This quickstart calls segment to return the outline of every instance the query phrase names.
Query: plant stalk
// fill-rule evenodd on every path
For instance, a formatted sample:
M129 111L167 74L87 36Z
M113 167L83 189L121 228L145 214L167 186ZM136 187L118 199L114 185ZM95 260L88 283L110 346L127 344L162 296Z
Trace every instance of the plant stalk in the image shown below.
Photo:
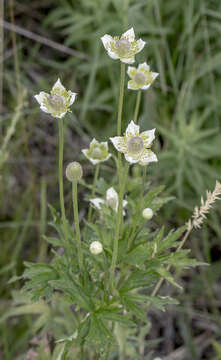
M77 181L73 181L72 184L73 205L74 213L74 217L75 229L76 233L77 247L78 256L79 268L82 275L83 273L83 255L81 245L81 239L79 223L78 205L77 186Z
M119 199L117 215L116 228L114 240L113 249L112 259L110 271L110 286L113 291L114 288L114 276L117 259L118 253L118 245L119 237L120 233L121 221L123 206L122 206L124 190L123 180L122 163L121 153L119 151L118 154L118 160L119 182L120 191L119 195ZM124 91L125 79L125 72L126 66L125 64L121 62L120 88L119 99L118 109L117 126L117 135L121 137L122 110L123 110Z
M114 275L117 261L118 253L118 244L120 235L121 221L123 214L123 199L125 186L127 174L128 172L129 164L128 162L125 166L124 172L124 176L120 184L119 201L117 214L116 225L115 235L114 240L113 249L112 260L110 270L110 286L113 292L114 288Z
M95 173L93 183L91 196L92 200L95 194L96 185L99 173L99 168L100 168L99 164L97 164L95 169ZM89 207L88 218L88 223L92 222L91 221L92 213L93 209L91 205L91 203Z
M120 90L119 99L118 110L117 127L117 135L120 136L121 136L121 131L122 113L123 107L124 93L125 75L125 69L126 67L124 63L121 63L121 67L120 84Z
M63 158L64 138L64 124L62 119L60 119L58 120L59 132L59 188L60 204L62 219L63 226L64 228L64 232L65 244L68 250L69 247L68 236L67 222L66 219L64 202L64 198L63 181Z
M134 114L134 118L133 120L136 125L137 121L140 105L141 99L141 90L138 90L137 94L136 103Z

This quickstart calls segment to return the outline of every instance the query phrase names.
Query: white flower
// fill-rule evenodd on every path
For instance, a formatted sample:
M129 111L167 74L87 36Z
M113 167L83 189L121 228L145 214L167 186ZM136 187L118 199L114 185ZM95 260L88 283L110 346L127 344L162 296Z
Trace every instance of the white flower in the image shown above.
M57 118L61 118L69 111L70 113L69 107L72 105L75 100L77 94L70 91L71 90L67 91L63 85L62 86L61 82L59 78L56 83L54 85L50 93L50 94L43 92L43 91L39 93L40 94L34 96L40 105L41 110L52 115L53 117Z
M129 66L127 72L131 80L128 81L128 89L137 90L139 89L146 90L148 89L159 74L154 72L151 72L150 69L149 65L145 62L138 66L138 68Z
M132 28L127 31L123 33L121 37L117 36L113 37L109 35L104 35L101 39L105 48L107 51L109 56L113 59L120 59L122 62L130 64L134 63L135 59L135 55L141 51L145 45L145 41L141 40L143 39L135 40L135 38L134 29Z
M114 146L119 152L124 153L126 160L131 163L138 163L144 166L151 162L155 162L158 161L156 156L150 149L152 143L155 137L154 132L155 134L155 129L150 130L139 133L140 127L131 121L126 130L125 136L118 136L110 138Z
M94 138L91 142L89 148L87 149L83 149L82 151L85 156L89 159L91 163L95 165L99 163L103 162L107 160L111 157L111 154L108 153L108 143L106 142L100 142L100 143Z
M118 195L114 188L112 187L106 191L106 199L98 198L90 199L90 202L99 210L103 209L102 208L102 204L105 204L110 207L116 212L118 211L118 206L119 202ZM123 200L123 208L127 205L128 202L125 200ZM123 215L125 215L125 211L123 210Z
M90 251L93 255L97 255L101 253L103 251L103 247L101 243L99 241L95 241L91 243L90 246Z
M142 213L143 218L147 220L150 220L153 216L153 210L150 208L145 208Z

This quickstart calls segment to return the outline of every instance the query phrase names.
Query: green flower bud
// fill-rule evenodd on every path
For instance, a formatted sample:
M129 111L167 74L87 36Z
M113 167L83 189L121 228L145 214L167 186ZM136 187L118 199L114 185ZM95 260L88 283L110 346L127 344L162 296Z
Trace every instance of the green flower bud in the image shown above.
M77 162L73 162L69 164L66 169L66 176L68 180L72 182L75 181L79 181L82 177L83 173L82 166Z
M101 253L103 251L103 247L101 243L99 241L95 241L91 243L90 247L90 251L93 255L97 255Z
M153 216L153 210L150 208L145 208L142 213L143 218L147 220L150 220Z

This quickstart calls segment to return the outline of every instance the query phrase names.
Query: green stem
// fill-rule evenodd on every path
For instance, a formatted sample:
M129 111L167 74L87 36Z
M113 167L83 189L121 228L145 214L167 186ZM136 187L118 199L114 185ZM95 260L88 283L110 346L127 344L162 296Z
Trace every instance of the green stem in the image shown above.
M73 181L72 183L72 187L73 203L74 215L75 229L76 233L77 247L78 256L79 268L82 275L83 273L83 255L81 245L81 240L79 222L78 207L77 188L77 181Z
M133 118L134 123L137 123L137 120L140 106L141 96L141 90L138 90L137 95L135 110L134 115L134 120Z
M58 120L59 130L59 186L60 204L62 219L62 221L64 229L64 234L66 246L68 249L69 245L68 238L68 233L66 217L65 212L64 199L63 180L63 157L64 137L64 127L63 120L61 119Z
M117 127L117 135L120 136L121 136L121 131L122 113L123 106L124 92L125 74L125 64L123 63L121 63L121 68L120 85L120 90L119 99L118 110Z
M99 171L99 164L97 164L95 169L95 173L93 183L91 196L92 200L95 194L96 185L98 177ZM88 215L88 223L92 222L91 221L92 213L93 208L92 207L90 203L90 205Z
M110 284L112 291L114 288L114 274L117 260L118 252L118 243L120 232L121 220L123 207L122 205L124 188L122 178L123 178L122 165L121 153L119 151L118 153L118 163L119 181L120 191L119 196L119 200L117 216L116 228L113 249L112 259L110 271ZM121 63L120 87L119 101L118 108L117 129L117 135L121 137L121 129L122 115L123 105L124 95L125 73L126 65L123 63Z
M126 179L129 167L129 163L128 162L125 166L124 172L124 176L120 184L119 201L117 214L116 225L115 235L114 240L113 249L112 260L110 270L110 285L113 292L114 286L114 275L117 261L118 253L118 245L120 234L121 221L123 210L123 199L126 180Z

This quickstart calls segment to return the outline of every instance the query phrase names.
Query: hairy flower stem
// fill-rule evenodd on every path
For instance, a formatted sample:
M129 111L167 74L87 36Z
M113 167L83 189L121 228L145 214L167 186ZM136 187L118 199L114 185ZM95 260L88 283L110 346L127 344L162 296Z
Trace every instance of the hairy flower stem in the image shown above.
M117 135L120 136L121 136L121 129L122 115L123 105L124 95L125 77L125 73L126 65L123 63L121 63L121 68L120 83L120 87L119 100L118 109L117 128ZM122 156L120 152L118 152L118 162L119 180L119 184L121 184L122 172Z
M136 104L134 113L134 117L133 120L136 125L137 121L140 105L141 99L141 90L138 90L137 95Z
M186 241L189 235L193 228L193 226L190 228L189 228L183 237L181 242L176 251L177 252L182 248ZM158 292L164 280L164 278L161 278L156 285L152 293L151 294L152 297L156 296L156 295ZM171 266L172 265L168 265L166 269L168 271L170 270Z
M121 222L123 207L124 184L123 177L121 152L118 152L118 161L119 181L120 190L119 197L119 201L117 215L116 227L114 240L113 249L112 259L110 271L110 286L113 292L114 286L114 276L117 259L118 253L118 244L120 232ZM125 77L125 73L126 65L123 63L121 63L120 89L118 109L117 128L117 135L121 137L121 129L122 115L123 105L124 93Z
M124 93L125 75L125 67L126 67L124 63L121 63L121 68L120 85L120 90L119 99L118 110L117 127L117 135L120 136L121 136L121 127L122 115L123 105Z
M77 247L79 267L81 275L83 275L83 255L81 245L81 240L79 223L78 206L77 186L77 181L73 181L72 184L72 189L73 203L74 215L75 229L76 233Z
M93 199L95 194L96 186L97 181L99 173L99 168L100 168L99 164L97 164L95 170L94 178L92 188L91 198ZM90 205L88 215L88 223L92 222L91 221L92 213L93 208L92 207L90 203Z
M116 222L115 234L113 248L112 260L110 270L110 286L113 292L114 288L114 275L117 261L118 253L118 245L120 234L120 230L122 221L121 221L123 214L123 200L125 185L128 171L129 167L129 163L126 163L124 170L124 177L122 177L120 185L119 200L117 215Z
M63 157L64 137L64 124L62 119L60 119L58 120L59 132L59 184L60 204L62 218L62 221L64 229L64 233L65 241L67 249L69 248L68 233L66 217L65 212L64 199L63 180Z

